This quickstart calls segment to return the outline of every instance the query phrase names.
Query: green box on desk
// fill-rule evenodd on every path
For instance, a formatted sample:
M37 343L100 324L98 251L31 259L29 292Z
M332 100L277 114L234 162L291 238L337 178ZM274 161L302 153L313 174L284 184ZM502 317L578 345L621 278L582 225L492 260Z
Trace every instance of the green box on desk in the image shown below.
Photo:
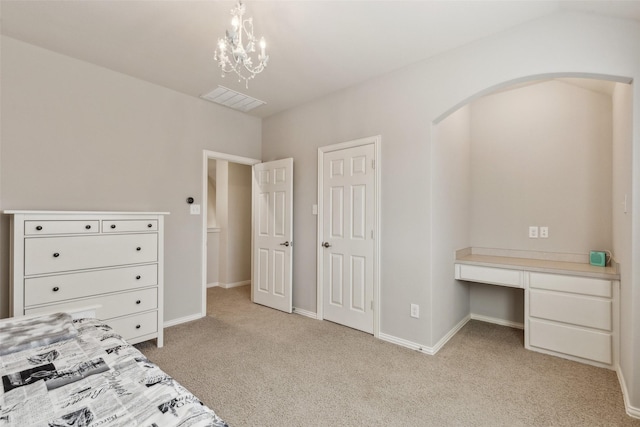
M603 251L590 251L590 264L594 266L605 266L606 264L606 253Z

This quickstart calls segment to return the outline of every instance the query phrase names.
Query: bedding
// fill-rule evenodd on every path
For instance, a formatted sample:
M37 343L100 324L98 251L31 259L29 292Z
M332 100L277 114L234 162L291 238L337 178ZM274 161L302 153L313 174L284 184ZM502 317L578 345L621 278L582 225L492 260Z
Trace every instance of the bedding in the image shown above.
M2 381L0 388L0 426L74 426L78 427L107 426L144 426L153 427L176 426L228 426L217 414L102 322L96 319L82 319L72 320L66 315L54 315L31 319L12 319L0 323L0 377Z

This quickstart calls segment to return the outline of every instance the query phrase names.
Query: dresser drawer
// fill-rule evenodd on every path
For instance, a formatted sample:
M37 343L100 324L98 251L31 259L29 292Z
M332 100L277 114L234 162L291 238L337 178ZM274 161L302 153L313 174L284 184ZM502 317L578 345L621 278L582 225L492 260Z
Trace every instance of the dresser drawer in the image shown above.
M107 322L117 333L121 335L127 340L131 340L144 335L156 333L158 329L158 315L156 311L114 319L112 319Z
M73 299L108 293L134 289L142 287L157 285L158 275L157 265L148 265L96 271L66 274L25 279L24 303L25 307L43 304L48 304Z
M611 298L612 294L612 285L610 280L580 277L530 272L529 275L529 288L542 289L596 296Z
M147 234L113 235L63 237L31 238L25 239L24 250L25 255L24 264L25 275L41 274L130 264L156 262L158 258L157 239L157 233Z
M104 220L102 223L102 231L105 233L128 232L157 231L158 229L158 220Z
M579 295L554 292L540 291L531 289L529 292L529 315L535 317L567 323L582 326L596 328L611 331L612 327L612 304L611 300L601 298L585 297Z
M115 294L110 294L98 297L93 297L68 301L53 305L49 305L25 309L25 315L39 314L78 309L85 307L100 306L95 309L95 317L102 320L106 320L117 317L129 315L155 309L157 309L157 288L147 288L149 289L138 290L130 292Z
M612 364L612 334L601 332L547 322L533 319L529 319L529 345L535 347L565 354L607 364Z
M457 264L456 269L456 279L484 283L520 288L524 287L522 279L523 273L522 271L516 270L461 264Z
M26 236L65 234L82 234L99 233L100 229L98 220L89 220L85 221L77 220L55 220L51 221L24 221L24 232Z

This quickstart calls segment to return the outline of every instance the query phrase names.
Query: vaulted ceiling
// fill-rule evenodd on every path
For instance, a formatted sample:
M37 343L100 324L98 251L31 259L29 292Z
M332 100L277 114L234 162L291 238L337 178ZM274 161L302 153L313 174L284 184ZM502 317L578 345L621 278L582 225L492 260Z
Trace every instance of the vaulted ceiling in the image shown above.
M640 1L288 1L246 0L247 16L253 16L256 35L266 37L270 62L266 70L249 83L248 89L230 74L223 79L213 57L217 40L230 25L230 11L234 1L47 0L1 0L2 34L193 96L198 97L222 85L267 102L249 114L265 117L383 74L549 14L572 10L640 21Z

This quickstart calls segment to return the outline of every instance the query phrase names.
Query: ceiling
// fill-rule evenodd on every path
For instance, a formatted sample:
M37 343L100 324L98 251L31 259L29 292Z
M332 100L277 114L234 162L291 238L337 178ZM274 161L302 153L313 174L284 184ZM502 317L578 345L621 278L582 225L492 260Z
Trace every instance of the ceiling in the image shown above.
M249 83L248 89L229 74L223 79L212 57L217 40L230 25L230 13L235 1L191 0L165 1L111 0L0 0L0 10L2 34L196 97L211 91L221 85L267 102L249 113L262 118L271 115L534 19L565 10L595 13L640 21L640 1L482 1L352 1L293 1L245 0L248 16L253 16L256 35L266 37L270 61L266 70Z

